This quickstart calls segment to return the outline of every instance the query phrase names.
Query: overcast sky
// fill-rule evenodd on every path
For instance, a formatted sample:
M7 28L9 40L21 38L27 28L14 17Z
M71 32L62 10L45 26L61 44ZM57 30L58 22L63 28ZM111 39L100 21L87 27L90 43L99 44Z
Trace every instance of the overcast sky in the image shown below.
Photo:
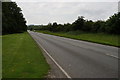
M22 11L23 14L27 22L27 24L48 24L50 21L51 23L55 22L63 24L64 23L70 23L74 22L77 18L79 16L83 16L86 18L84 19L93 20L104 20L108 19L112 14L113 16L113 14L118 12L118 3L117 1L119 0L110 0L108 1L106 0L104 3L103 0L100 0L103 2L100 2L96 0L92 0L88 2L86 1L88 0L84 0L84 3L83 0L79 1L81 0L69 0L69 2L65 0L61 0L61 2L59 1L60 2L53 0L51 2L47 0L44 0L44 3L43 0L29 0L29 2L25 0L16 0L17 4L21 7Z

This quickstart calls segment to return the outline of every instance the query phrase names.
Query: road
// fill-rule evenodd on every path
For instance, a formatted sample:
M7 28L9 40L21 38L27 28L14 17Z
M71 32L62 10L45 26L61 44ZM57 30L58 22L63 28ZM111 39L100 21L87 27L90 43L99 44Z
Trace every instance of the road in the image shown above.
M36 32L28 31L29 33L38 44L38 45L42 46L42 48L46 50L46 51L59 65L66 73L69 77L74 78L117 78L118 76L118 48L116 47L108 46L94 43L78 40L77 40L66 38L50 35Z

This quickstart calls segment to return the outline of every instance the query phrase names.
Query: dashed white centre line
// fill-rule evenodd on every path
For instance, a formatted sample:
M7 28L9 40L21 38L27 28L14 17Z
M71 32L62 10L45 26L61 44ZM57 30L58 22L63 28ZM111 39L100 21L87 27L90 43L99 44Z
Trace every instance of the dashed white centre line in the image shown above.
M105 55L113 57L119 59L119 57L109 54L105 54Z

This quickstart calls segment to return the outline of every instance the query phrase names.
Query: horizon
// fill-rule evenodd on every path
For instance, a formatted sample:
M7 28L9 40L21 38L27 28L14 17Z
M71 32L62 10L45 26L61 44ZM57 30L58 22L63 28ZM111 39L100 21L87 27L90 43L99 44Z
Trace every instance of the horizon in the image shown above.
M110 2L100 2L97 0L89 0L92 2L86 2L88 1L87 0L84 2L76 2L81 0L77 0L73 2L71 1L73 0L69 0L72 2L63 2L67 0L62 0L61 2L55 1L57 2L53 2L56 0L52 0L51 2L48 2L48 0L43 1L43 2L40 0L29 0L31 1L21 0L23 1L14 0L17 4L22 10L23 15L27 22L26 24L29 25L33 24L36 25L47 25L48 23L52 23L57 22L59 24L73 23L78 17L78 16L82 16L86 17L83 19L88 20L96 21L100 20L105 21L111 16L118 12L118 2L112 2L113 0L108 1ZM95 1L97 2L93 2L91 1ZM106 1L108 0L104 0ZM115 0L117 1L119 0Z

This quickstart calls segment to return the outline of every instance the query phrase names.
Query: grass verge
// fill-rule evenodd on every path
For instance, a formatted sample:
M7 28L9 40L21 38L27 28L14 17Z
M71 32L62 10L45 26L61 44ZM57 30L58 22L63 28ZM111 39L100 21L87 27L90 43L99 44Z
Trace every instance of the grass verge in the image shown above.
M2 70L2 77L5 78L43 78L47 75L48 71L50 68L45 59L41 51L35 42L27 32L23 33L17 34L4 35L2 38L3 42L2 47L3 52L2 56L3 60L2 63L3 65Z
M59 36L64 37L75 39L80 40L92 42L101 44L113 46L120 47L120 44L118 42L120 38L120 35L114 35L102 33L89 33L78 31L64 32L58 32L54 33L56 32L44 31L36 31L38 32L48 34Z

